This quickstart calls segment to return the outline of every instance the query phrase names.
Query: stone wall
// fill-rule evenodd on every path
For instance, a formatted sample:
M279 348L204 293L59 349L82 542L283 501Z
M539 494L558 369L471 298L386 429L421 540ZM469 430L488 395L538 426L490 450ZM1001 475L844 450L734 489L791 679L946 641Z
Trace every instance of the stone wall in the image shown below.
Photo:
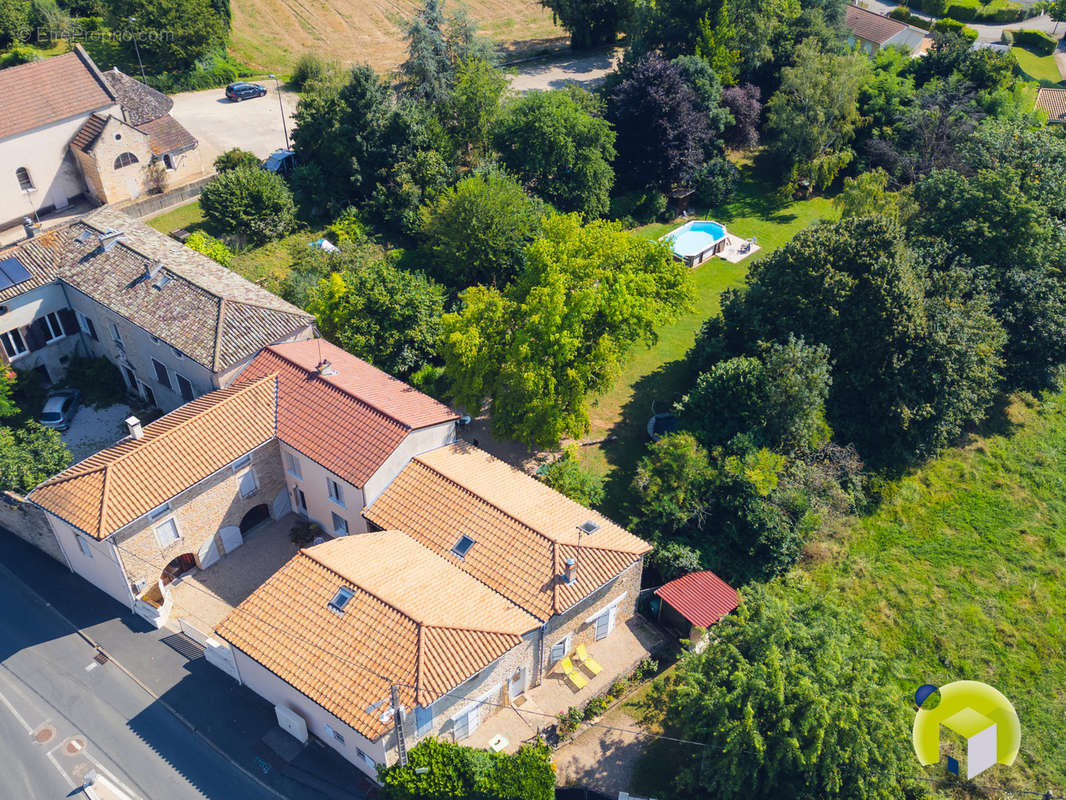
M149 586L158 581L164 568L176 557L188 553L195 555L199 565L200 551L212 541L222 554L217 535L222 527L238 527L245 514L255 506L265 503L270 510L277 495L286 491L278 442L272 440L251 453L250 468L254 470L258 487L250 497L242 497L239 488L243 474L249 467L234 470L227 467L181 493L170 502L171 510L154 520L143 517L131 527L116 534L113 540L118 550L131 585L142 579ZM177 526L180 539L162 548L156 538L155 528L172 518Z
M2 491L0 495L0 527L7 529L15 535L38 548L64 565L68 566L60 545L47 521L45 513L39 508L26 501L23 496L9 491Z

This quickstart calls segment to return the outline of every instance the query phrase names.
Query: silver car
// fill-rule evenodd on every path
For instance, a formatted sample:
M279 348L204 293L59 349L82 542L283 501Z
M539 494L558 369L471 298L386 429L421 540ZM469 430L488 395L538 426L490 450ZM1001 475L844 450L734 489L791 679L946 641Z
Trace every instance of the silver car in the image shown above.
M48 395L39 422L44 426L63 431L67 430L80 405L80 392L75 389L67 389L53 392Z

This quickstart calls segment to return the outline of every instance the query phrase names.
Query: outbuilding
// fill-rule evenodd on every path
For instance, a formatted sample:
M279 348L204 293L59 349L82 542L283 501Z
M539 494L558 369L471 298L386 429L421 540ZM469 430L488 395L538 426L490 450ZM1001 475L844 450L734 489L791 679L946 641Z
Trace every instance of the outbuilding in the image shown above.
M739 601L737 592L714 573L710 571L701 571L687 574L656 589L655 594L659 600L657 619L663 625L678 630L684 638L692 639L695 628L706 629L737 608Z

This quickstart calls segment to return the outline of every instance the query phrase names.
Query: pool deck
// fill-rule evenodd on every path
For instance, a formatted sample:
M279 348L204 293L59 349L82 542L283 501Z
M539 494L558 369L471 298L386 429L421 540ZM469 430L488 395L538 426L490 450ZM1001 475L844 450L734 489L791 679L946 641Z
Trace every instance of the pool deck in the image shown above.
M716 255L732 263L738 263L744 260L760 250L762 248L757 244L753 244L746 252L741 252L741 248L746 244L748 240L732 235L727 232L726 239L726 246Z
M731 263L739 263L758 251L762 248L757 244L753 244L746 250L742 250L748 241L729 232L723 223L714 223L722 226L724 233L725 245L719 252L705 257L698 263L693 265L694 268L708 262L711 258L720 257ZM660 237L660 241L668 241L673 245L683 236L688 233L692 224L698 222L715 222L712 220L689 220L668 233ZM683 260L701 255L700 253L692 253L680 254L674 249L674 256Z

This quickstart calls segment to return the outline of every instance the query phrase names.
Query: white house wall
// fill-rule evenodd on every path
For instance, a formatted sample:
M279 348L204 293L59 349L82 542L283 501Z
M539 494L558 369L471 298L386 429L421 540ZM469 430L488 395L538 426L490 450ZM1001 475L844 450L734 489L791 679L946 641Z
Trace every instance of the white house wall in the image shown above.
M9 310L0 316L0 333L25 327L44 315L70 307L61 287L52 283L34 289L5 301L1 305ZM20 370L31 370L39 366L46 366L51 380L58 380L65 371L67 362L81 344L79 334L64 336L36 350L15 358L11 365ZM82 353L87 352L82 345Z
M299 510L293 489L300 488L306 497L308 518L320 525L327 534L333 535L332 514L336 513L347 521L350 534L367 532L368 526L361 513L364 505L363 493L359 488L345 481L316 462L281 441L282 454L289 452L299 463L299 477L290 472L283 454L283 465L294 512ZM344 503L343 507L331 500L328 493L327 478L335 479L342 487Z
M366 483L364 490L366 506L372 504L392 482L413 457L454 442L455 438L455 421L450 421L436 425L411 431Z
M19 221L26 216L32 216L34 210L56 206L63 207L72 199L85 192L85 186L78 168L69 153L69 143L92 112L84 112L78 115L8 137L0 141L0 224ZM20 189L15 170L22 166L28 170L35 189L27 194ZM116 103L97 109L97 113L121 115L121 109Z
M49 513L47 517L54 533L72 570L125 606L132 609L133 601L123 567L112 544L108 541L99 541L90 537L78 534L72 526ZM91 555L85 555L78 543L77 538L82 539Z
M373 779L377 779L376 770L368 765L357 753L360 749L378 763L385 763L385 748L382 740L371 741L238 649L232 648L241 681L253 691L273 705L281 705L299 714L305 721L309 731ZM335 740L326 729L326 725L341 734L345 740L343 744Z

